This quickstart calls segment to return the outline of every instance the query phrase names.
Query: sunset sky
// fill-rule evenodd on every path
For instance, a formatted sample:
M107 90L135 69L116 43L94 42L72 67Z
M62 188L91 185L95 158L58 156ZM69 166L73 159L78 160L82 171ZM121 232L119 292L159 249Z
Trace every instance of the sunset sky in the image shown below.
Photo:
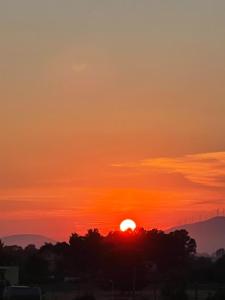
M169 1L151 0L0 0L0 122L1 126L0 141L0 236L18 233L39 233L58 239L67 239L71 232L83 233L89 228L97 227L103 233L116 229L123 218L133 218L138 225L147 228L157 227L162 229L214 215L216 210L225 208L225 0L173 0Z

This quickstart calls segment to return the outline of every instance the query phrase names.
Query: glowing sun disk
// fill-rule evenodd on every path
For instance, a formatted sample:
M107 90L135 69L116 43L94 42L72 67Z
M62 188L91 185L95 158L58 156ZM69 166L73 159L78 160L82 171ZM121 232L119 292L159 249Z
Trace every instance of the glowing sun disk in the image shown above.
M136 223L132 220L130 219L127 219L123 220L120 224L120 230L124 232L125 231L129 229L133 231L133 229L134 231L136 227Z

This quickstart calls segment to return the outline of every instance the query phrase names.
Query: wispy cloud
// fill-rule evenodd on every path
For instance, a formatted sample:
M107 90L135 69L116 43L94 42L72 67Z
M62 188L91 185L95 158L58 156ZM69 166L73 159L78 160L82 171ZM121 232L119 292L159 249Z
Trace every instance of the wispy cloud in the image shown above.
M142 160L136 163L128 164L127 165L121 164L115 164L112 166L117 167L144 168L149 168L153 171L160 171L164 173L178 173L182 175L191 182L196 183L207 186L214 187L225 187L225 150L224 152L220 152L202 153L186 155L178 157L162 157Z

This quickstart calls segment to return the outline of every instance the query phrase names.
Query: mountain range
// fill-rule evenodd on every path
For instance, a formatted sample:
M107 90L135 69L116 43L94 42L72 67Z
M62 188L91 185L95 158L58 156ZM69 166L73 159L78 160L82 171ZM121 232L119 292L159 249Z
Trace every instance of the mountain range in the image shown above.
M10 246L15 245L20 246L24 248L28 245L32 244L39 248L46 243L51 243L55 244L56 242L52 239L45 236L32 234L19 234L17 235L13 235L2 237L0 238L4 245Z
M196 240L197 244L197 252L201 254L208 253L206 254L211 254L220 248L225 248L225 216L217 216L204 221L194 223L190 224L186 224L176 227L171 228L166 232L170 232L176 230L184 229L188 231L190 236ZM23 248L30 244L34 244L38 248L39 248L46 243L51 243L55 244L57 242L52 239L48 237L42 235L30 234L21 234L17 235L13 235L7 236L0 238L5 245L17 245L23 247Z
M170 232L176 230L184 229L188 231L190 236L196 240L197 244L197 252L202 254L204 253L211 254L213 253L220 248L225 248L225 217L223 216L217 216L204 221L194 223L190 224L186 224L176 227L174 227L168 230Z

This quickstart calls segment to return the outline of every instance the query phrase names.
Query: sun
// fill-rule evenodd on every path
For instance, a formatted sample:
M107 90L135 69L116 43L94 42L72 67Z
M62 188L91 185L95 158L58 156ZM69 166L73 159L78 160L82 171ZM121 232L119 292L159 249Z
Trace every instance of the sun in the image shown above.
M127 219L123 220L120 224L120 229L123 233L124 232L129 229L133 231L136 229L136 224L133 220L129 219Z

